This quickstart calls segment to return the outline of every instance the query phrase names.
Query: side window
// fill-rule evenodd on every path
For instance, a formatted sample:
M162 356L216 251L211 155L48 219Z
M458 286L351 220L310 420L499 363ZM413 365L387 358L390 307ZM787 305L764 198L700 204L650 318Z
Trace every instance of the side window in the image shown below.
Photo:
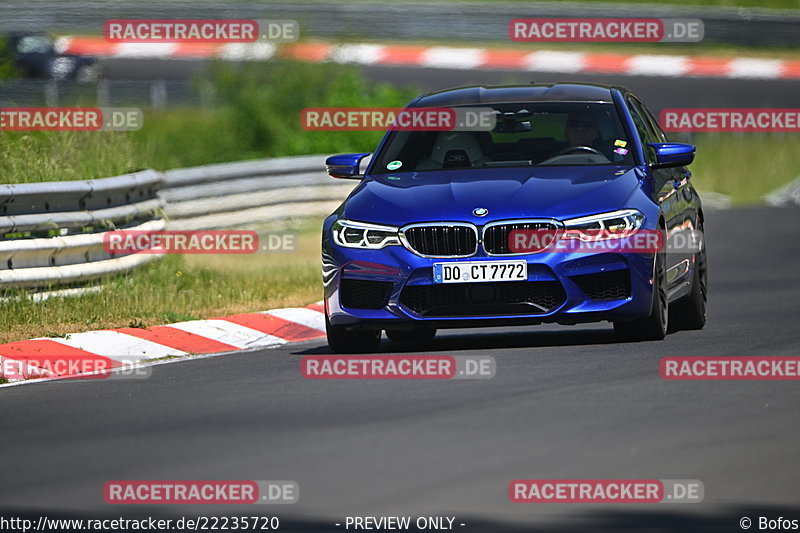
M667 137L661 128L657 121L649 110L642 102L637 102L643 112L649 123L651 128L654 132L658 141L664 143L668 142Z
M646 145L652 143L662 142L656 135L648 121L645 114L641 110L639 102L630 95L626 100L633 120L640 137L644 145L645 157L649 163L655 163L655 151Z

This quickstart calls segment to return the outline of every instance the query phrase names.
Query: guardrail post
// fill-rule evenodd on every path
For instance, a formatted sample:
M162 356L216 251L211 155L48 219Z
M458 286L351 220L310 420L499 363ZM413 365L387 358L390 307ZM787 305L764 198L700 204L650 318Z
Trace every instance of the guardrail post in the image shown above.
M96 94L96 105L99 107L108 106L110 99L110 85L108 80L103 79L97 83Z
M49 107L53 107L58 105L58 82L54 80L51 80L46 83L44 88L46 105Z
M150 91L151 105L154 108L164 108L167 104L167 90L165 80L158 80L153 82L152 82Z

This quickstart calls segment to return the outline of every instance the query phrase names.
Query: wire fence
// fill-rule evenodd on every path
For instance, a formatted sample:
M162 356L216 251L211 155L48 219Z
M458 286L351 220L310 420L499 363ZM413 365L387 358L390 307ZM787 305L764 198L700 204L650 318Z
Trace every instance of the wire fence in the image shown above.
M200 84L184 80L103 80L97 83L85 83L69 80L52 80L23 79L0 82L0 107L51 106L129 106L159 108L174 106L187 106L209 108L213 106L214 98L213 89L210 84Z

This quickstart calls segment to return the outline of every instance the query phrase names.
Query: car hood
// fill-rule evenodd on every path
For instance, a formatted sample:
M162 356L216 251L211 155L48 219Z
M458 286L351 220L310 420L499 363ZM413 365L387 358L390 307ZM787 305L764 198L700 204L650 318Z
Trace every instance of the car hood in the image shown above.
M344 204L343 217L353 220L395 225L426 221L466 221L481 224L491 220L544 217L562 219L623 208L630 197L640 184L637 168L608 166L555 167L513 168L423 172L371 175L363 180ZM486 217L475 217L473 210L480 207L489 210Z

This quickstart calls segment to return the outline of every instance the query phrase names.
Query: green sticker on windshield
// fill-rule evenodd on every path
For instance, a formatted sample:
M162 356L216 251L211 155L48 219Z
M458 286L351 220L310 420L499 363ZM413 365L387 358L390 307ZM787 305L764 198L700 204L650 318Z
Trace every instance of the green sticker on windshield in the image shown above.
M396 160L387 164L386 167L389 170L394 170L398 169L402 166L402 162L400 161Z

